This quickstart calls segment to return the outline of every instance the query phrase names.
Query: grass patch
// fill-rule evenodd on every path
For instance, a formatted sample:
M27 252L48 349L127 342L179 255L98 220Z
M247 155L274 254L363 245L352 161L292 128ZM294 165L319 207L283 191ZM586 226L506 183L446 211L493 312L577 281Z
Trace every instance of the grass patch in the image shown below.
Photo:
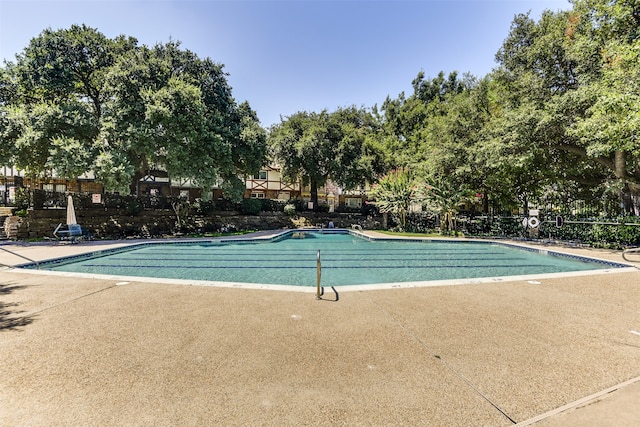
M38 237L36 238L29 238L25 241L28 243L32 243L43 242L49 240L49 239L42 237Z

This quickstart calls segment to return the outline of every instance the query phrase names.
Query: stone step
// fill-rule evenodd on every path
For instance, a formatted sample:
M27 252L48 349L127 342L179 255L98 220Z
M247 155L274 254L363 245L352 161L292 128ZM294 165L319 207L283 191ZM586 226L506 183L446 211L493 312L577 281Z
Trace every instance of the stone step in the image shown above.
M5 223L7 216L2 215L1 211L0 213L0 240L8 240L7 233L6 235L5 228Z
M0 222L2 225L1 229L4 236L4 240L11 239L16 239L18 230L19 222L19 218L14 216L10 216L8 217L1 217Z

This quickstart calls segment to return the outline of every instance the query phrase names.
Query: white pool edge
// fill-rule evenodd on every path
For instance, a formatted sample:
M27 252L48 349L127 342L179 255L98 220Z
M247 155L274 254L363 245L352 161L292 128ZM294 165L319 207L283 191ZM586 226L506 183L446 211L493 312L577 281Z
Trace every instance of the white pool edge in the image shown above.
M334 287L340 292L351 292L375 290L416 288L494 283L523 281L528 282L535 282L546 279L552 279L596 275L606 275L639 271L634 267L620 267L616 268L555 273L490 277L481 278L453 279L425 281L387 283L356 285L338 285ZM186 279L176 279L134 276L107 275L88 273L80 273L16 268L12 268L4 271L8 271L23 274L30 274L91 279L118 282L131 282L165 284L189 286L207 286L223 288L228 288L316 293L316 286L304 286L235 282L213 281ZM331 284L322 284L326 288L331 287Z

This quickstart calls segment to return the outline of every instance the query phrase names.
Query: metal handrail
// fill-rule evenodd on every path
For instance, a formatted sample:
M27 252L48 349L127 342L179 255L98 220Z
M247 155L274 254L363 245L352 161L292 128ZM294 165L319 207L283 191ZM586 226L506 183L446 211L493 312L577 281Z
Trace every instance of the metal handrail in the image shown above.
M322 296L324 295L324 287L321 286L321 262L320 249L317 252L317 283L316 300L323 300ZM333 285L331 288L335 295L335 302L339 301L339 294Z
M638 262L640 262L640 260L631 260L626 257L627 254L638 254L640 257L640 247L638 248L633 248L627 249L622 252L622 256L625 261L637 263Z
M14 252L5 248L1 247L0 246L0 250L4 251L13 255L31 262L35 264L37 269L39 269L39 262L30 258L27 257ZM1 264L10 267L14 267L11 265Z
M318 250L317 253L317 284L316 299L321 299L322 294L323 294L321 287L321 259L320 250Z

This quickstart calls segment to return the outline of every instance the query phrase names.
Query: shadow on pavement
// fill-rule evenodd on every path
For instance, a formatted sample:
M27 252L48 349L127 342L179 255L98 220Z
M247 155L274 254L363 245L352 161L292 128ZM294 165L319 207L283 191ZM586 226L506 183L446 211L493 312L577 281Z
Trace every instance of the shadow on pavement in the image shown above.
M25 286L20 286L9 283L8 284L0 283L0 332L11 330L17 330L32 323L36 317L28 315L21 315L25 312L18 309L19 303L13 302L9 303L2 301L3 297L21 289L25 288Z

